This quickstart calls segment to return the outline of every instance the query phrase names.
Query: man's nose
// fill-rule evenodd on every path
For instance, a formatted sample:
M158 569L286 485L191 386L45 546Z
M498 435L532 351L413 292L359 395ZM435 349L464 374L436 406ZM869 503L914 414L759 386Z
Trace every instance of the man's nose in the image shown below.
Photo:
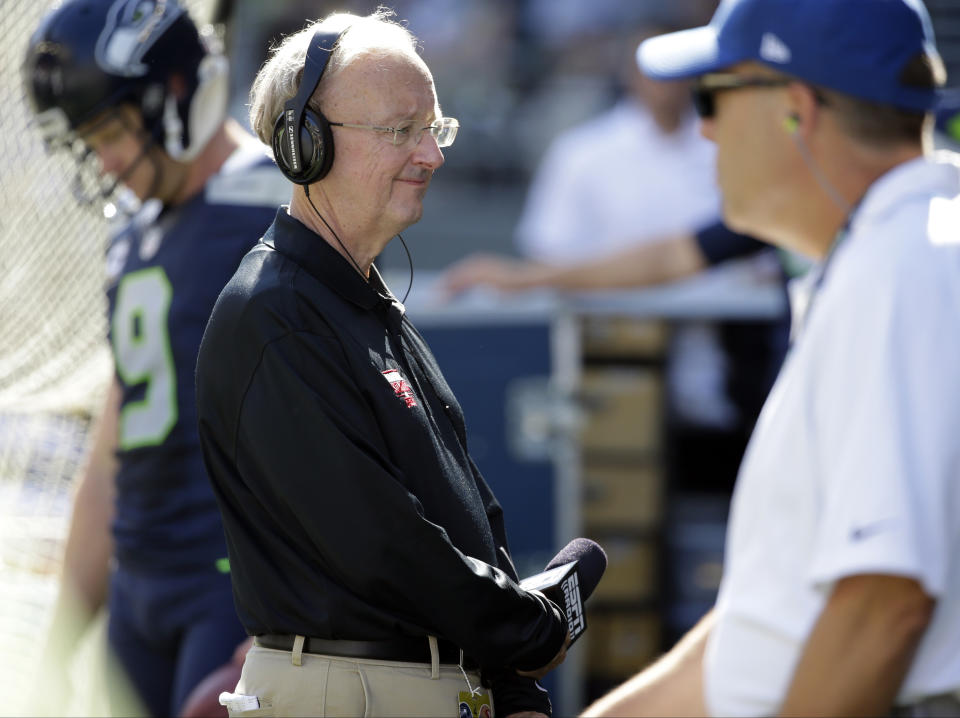
M434 135L428 131L423 133L422 137L414 149L413 160L414 164L434 170L440 167L446 161Z

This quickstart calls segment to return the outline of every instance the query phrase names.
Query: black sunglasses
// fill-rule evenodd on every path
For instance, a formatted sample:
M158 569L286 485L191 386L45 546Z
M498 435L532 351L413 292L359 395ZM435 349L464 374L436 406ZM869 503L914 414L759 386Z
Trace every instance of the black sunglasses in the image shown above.
M784 77L776 78L772 77L746 76L731 74L715 73L702 76L692 90L693 105L699 117L706 119L715 116L715 94L720 91L731 90L754 87L776 87L785 86L797 80Z
M752 87L776 87L785 86L794 82L803 82L795 78L781 77L743 76L730 73L711 73L701 77L691 91L694 107L699 117L706 119L715 116L715 94L720 91ZM816 103L822 106L830 106L828 100L818 88L811 86Z

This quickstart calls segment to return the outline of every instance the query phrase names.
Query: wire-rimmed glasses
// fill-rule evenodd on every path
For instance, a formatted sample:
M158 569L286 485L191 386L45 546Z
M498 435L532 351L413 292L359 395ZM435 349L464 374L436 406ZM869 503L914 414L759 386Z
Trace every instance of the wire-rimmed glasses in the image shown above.
M339 122L328 122L332 126L370 130L391 134L391 143L395 146L405 145L409 143L413 146L418 145L425 131L429 131L441 149L452 145L456 137L459 127L459 123L457 119L450 117L441 117L427 126L415 129L416 125L412 122L403 123L395 127L391 127Z

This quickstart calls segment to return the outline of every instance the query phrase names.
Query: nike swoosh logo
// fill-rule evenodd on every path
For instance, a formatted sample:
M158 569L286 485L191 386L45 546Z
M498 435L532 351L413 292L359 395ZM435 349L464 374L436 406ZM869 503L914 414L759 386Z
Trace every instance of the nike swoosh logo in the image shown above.
M859 542L879 533L881 533L888 529L891 525L895 523L893 519L886 519L867 524L863 526L853 528L850 532L849 539L854 542Z

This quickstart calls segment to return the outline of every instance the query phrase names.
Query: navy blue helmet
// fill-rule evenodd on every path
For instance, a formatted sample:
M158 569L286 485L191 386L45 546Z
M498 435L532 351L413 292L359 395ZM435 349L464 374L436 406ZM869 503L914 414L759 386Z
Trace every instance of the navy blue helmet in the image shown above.
M23 69L25 90L47 144L70 143L77 128L120 104L130 104L140 111L146 132L174 159L190 159L202 148L225 117L227 88L225 59L209 52L191 18L175 0L68 0L45 16L29 42Z

